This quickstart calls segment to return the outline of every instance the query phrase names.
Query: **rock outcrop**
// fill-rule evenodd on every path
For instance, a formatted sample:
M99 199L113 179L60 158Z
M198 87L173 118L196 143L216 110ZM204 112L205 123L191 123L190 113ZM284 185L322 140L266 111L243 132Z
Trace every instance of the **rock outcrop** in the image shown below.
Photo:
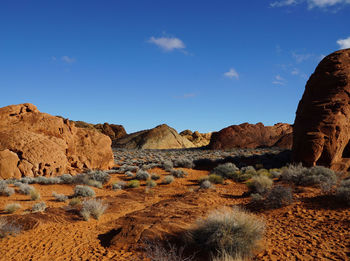
M350 166L350 60L350 49L345 49L331 54L326 57L320 62L315 71L311 76L306 85L304 93L299 103L294 124L293 141L293 161L300 162L307 166L322 165L338 171L348 170Z
M186 138L191 142L193 143L195 147L201 147L206 146L209 144L211 137L212 133L200 133L197 131L193 132L190 130L185 130L179 133L182 137Z
M288 142L288 138L286 138L282 141L283 137L292 133L292 125L283 123L278 123L273 126L265 126L261 123L254 124L244 123L243 124L230 126L212 134L211 140L209 146L210 149L221 150L226 150L236 148L251 148L266 147L283 146L283 148L291 148L292 144L292 140L290 137Z
M75 173L80 172L86 169L106 169L111 168L114 164L110 138L95 131L75 127L74 123L62 118L39 112L35 105L29 104L21 104L0 108L0 178L17 178L21 176L35 176L40 175L49 176L53 176L65 173Z
M96 130L110 137L112 141L118 139L119 139L127 135L127 134L123 126L121 125L111 124L107 123L101 124L92 124L81 121L76 121L74 122L76 126L76 127L81 128L91 129Z
M149 130L146 130L130 134L120 139L113 141L112 146L116 148L137 149L170 149L191 148L196 146L192 143L187 139L178 134L176 130L164 124Z

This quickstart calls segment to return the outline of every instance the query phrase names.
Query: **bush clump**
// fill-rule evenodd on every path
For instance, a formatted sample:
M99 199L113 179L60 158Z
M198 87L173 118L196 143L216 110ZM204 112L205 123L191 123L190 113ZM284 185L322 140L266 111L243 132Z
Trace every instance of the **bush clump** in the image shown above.
M341 201L346 202L349 206L350 204L350 179L347 179L342 181L336 191L336 197Z
M45 211L47 207L45 202L41 202L34 204L32 207L32 212L43 212Z
M8 222L6 219L2 218L0 218L0 238L4 238L10 235L14 236L20 233L21 229L21 226L18 225L13 223Z
M237 208L229 209L226 208L212 212L207 218L198 221L196 227L188 231L188 236L190 243L195 243L204 249L208 249L214 256L219 256L223 253L227 253L231 257L248 258L252 256L256 250L258 250L260 241L263 237L265 225L263 221L259 219L255 216L241 209Z
M289 205L293 202L293 196L292 189L288 187L280 186L275 186L268 192L265 199L264 200L264 207L274 209L283 207Z
M52 196L56 199L56 201L60 202L64 202L68 200L68 197L67 196L63 194L59 194L55 192L52 192Z
M33 189L31 191L30 189L30 194L31 200L35 201L39 199L40 199L40 194L37 190Z
M222 176L215 174L210 174L208 177L208 179L211 183L216 184L223 184L224 182L224 178Z
M80 198L76 197L72 198L69 202L69 206L73 207L81 204L81 202Z
M192 160L185 158L179 158L175 160L174 161L173 163L174 167L181 168L186 168L190 169L194 168L194 164Z
M151 179L154 180L159 180L160 179L160 175L155 173L152 173L151 175Z
M82 204L82 208L80 212L80 213L84 220L89 220L90 216L91 216L97 220L98 220L103 213L104 213L107 208L107 204L103 204L102 200L96 199L91 199L89 200L85 200Z
M147 180L146 182L146 186L150 188L156 187L157 185L157 183L153 180Z
M17 203L9 203L11 204L7 204L4 209L5 212L11 214L15 212L22 207L21 206L21 205Z
M179 169L175 170L176 169L172 169L170 172L171 175L177 178L182 178L188 175L187 172L184 171Z
M226 163L225 164L221 164L214 168L212 172L214 174L216 174L221 176L224 178L233 178L235 175L237 170L238 172L239 170L234 163Z
M150 178L150 174L146 171L142 170L138 170L140 171L137 171L135 178L139 180L146 180Z
M169 160L165 160L162 164L162 168L166 171L170 172L173 168L174 167L173 162Z
M114 182L112 185L112 189L115 190L120 190L125 188L127 184L125 181L116 181L118 182Z
M200 188L203 189L209 189L213 187L212 183L208 180L204 180L204 181L200 183Z
M90 181L91 180L97 181L103 184L107 183L110 180L111 176L106 172L99 170L94 171L90 170L90 171L86 173L86 175Z
M252 181L247 182L247 186L249 189L251 193L256 193L263 194L267 192L272 186L273 184L273 180L263 175L258 175L260 176L255 176L250 180Z
M72 196L77 197L91 197L95 196L95 193L93 189L87 186L81 185L77 185L74 190L74 195Z
M132 180L128 182L127 187L130 188L137 188L141 185L140 184L139 180Z
M9 196L13 195L15 192L13 188L6 186L8 185L4 182L0 182L0 195Z
M20 194L29 195L30 195L31 191L34 190L35 190L34 187L27 184L19 183L20 184L16 184L14 185L18 185L18 191Z
M171 184L174 180L174 176L170 175L168 175L164 177L163 182L165 184Z

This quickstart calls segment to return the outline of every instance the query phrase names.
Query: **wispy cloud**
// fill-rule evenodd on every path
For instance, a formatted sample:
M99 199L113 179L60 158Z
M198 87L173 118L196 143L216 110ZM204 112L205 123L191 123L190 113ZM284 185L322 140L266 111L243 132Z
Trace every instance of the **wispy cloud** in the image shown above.
M148 41L148 42L156 45L165 51L172 51L178 49L178 50L182 50L186 48L186 47L182 40L178 38L174 37L161 37L157 38L152 36Z
M77 61L75 60L77 59L67 56L63 56L62 55L61 60L66 63L71 64Z
M307 54L309 53L304 54L300 53L292 52L292 55L295 60L297 63L301 63L307 60L313 56L312 54Z
M305 3L310 11L312 9L315 8L326 9L330 7L341 7L347 4L350 4L350 0L281 0L279 1L275 1L270 3L271 8L272 7L278 7L291 6Z
M229 71L224 73L224 76L228 78L232 79L234 78L239 79L239 75L235 69L234 68L230 68L230 69Z
M348 38L344 39L339 39L337 42L338 46L339 44L340 49L345 49L350 48L350 35Z
M299 69L295 68L291 71L292 76L293 75L299 75L300 73Z
M280 75L276 75L275 78L272 83L276 85L284 85L286 84L286 80L282 77Z

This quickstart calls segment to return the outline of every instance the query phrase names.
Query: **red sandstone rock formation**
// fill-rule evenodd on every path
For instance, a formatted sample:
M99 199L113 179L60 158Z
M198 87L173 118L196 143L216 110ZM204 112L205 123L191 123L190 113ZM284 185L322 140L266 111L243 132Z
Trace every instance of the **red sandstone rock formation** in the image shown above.
M53 176L65 173L74 173L83 171L85 169L107 169L113 166L114 162L111 147L111 140L106 136L95 131L78 128L77 129L71 121L39 112L35 106L31 104L21 104L0 108L0 178L9 178L13 177L42 175L47 176Z
M230 126L212 134L212 137L208 148L219 150L225 150L235 148L248 148L269 147L278 146L279 144L283 144L282 148L291 148L292 143L291 137L288 144L288 138L284 139L282 143L278 143L283 137L292 133L292 126L288 124L278 123L273 126L265 126L261 123L254 124L244 123L243 124Z
M322 60L308 81L302 98L299 103L294 124L293 155L294 162L302 162L305 166L323 165L339 171L346 170L350 167L350 84L350 49L345 49L331 54Z
M76 121L74 122L76 126L77 127L82 128L93 129L98 131L110 137L112 141L118 139L119 139L127 135L127 134L123 126L121 125L111 124L107 123L101 124L92 124L81 121Z

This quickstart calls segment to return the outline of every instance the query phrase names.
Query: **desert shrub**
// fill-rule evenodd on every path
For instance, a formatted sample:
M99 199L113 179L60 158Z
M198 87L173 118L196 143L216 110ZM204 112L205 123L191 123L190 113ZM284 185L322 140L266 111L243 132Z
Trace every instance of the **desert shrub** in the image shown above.
M169 243L166 246L165 244L158 241L144 241L143 244L144 245L143 249L146 254L147 258L148 258L153 261L190 261L194 260L194 255L185 257L184 252L184 247L182 247L178 248L178 247Z
M260 169L256 172L257 175L261 175L266 176L270 178L271 178L273 177L267 169L262 168Z
M122 181L116 181L118 182L114 182L112 185L112 188L113 190L117 190L124 189L126 186L127 185L126 182Z
M164 177L163 182L165 184L169 184L173 182L174 180L174 176L170 175L168 175Z
M207 218L198 221L196 227L189 230L188 235L189 241L198 245L202 248L207 249L216 256L220 256L220 254L226 252L229 256L236 257L247 258L252 256L259 246L260 241L263 237L265 227L264 222L253 215L239 208L230 209L224 208L210 213Z
M272 186L273 184L273 180L272 180L266 176L260 175L258 176L254 176L248 183L247 181L247 186L252 193L256 193L263 194L267 192Z
M178 169L172 169L170 172L171 175L177 178L182 178L188 175L185 171Z
M77 185L74 190L74 195L72 196L76 197L80 197L78 196L85 197L91 197L95 196L95 193L93 189L87 186L81 185Z
M279 178L280 177L282 173L281 174L281 170L277 169L270 169L270 171L269 171L272 177L275 178Z
M226 164L221 164L216 167L212 170L212 173L218 175L222 176L224 178L232 178L235 176L235 172L240 170L236 167L236 165L232 163L224 163Z
M52 192L52 195L57 201L62 202L64 202L69 199L68 198L67 196L63 194L59 194L55 192Z
M130 188L137 188L141 185L140 184L139 180L132 180L128 182L127 187Z
M336 197L341 201L346 202L349 206L350 204L350 179L347 179L342 181L336 190Z
M4 209L4 211L11 214L17 211L17 210L21 208L21 205L17 203L9 203L11 204L7 204Z
M160 175L155 173L151 174L151 179L154 180L159 180L160 179Z
M130 171L126 171L128 172L125 172L125 175L128 177L134 177L134 173Z
M88 220L90 217L91 216L97 220L98 220L103 213L104 213L107 208L107 204L103 204L102 200L96 199L89 199L91 200L87 200L83 201L82 206L80 213L84 220Z
M215 174L211 174L210 176L209 174L209 179L208 179L211 183L216 184L222 184L224 183L224 179L223 176L222 176Z
M22 177L19 181L19 182L27 184L31 184L35 183L35 178L31 177Z
M43 212L45 211L47 207L45 202L41 202L34 204L32 207L32 212Z
M59 177L60 181L61 179L61 183L66 184L70 184L74 183L74 177L70 174L64 174L60 176Z
M33 183L44 185L58 184L61 183L61 179L58 177L49 177L39 176L34 178L34 182Z
M86 185L94 187L99 188L101 189L102 187L102 183L99 181L90 179L90 180L87 181Z
M211 260L212 261L244 261L241 257L237 256L234 257L230 255L224 251L225 252L220 253L216 256L213 256Z
M174 166L172 161L168 160L166 160L162 163L162 167L165 171L169 171L168 172L173 169Z
M9 187L8 186L5 182L1 182L0 185L0 195L9 196L13 195L15 192L13 188Z
M27 184L20 183L18 187L18 191L20 194L29 195L32 190L35 190L34 187Z
M80 198L76 197L75 197L71 199L69 203L69 206L73 207L81 204L81 202Z
M33 189L30 191L30 194L31 200L35 201L39 199L40 199L40 194L37 190Z
M181 168L186 168L190 169L194 167L194 164L192 160L185 158L179 158L175 160L174 159L173 165L178 168L183 167Z
M99 170L95 170L97 171L90 171L86 173L86 175L90 181L91 180L97 181L103 184L107 183L110 180L111 176L106 172Z
M10 235L14 236L20 233L21 229L21 226L18 225L13 223L8 222L6 219L2 218L0 218L0 238L4 238Z
M275 186L268 192L264 201L264 203L265 207L274 209L276 208L280 208L289 205L293 202L293 196L292 189L288 187L279 186Z
M331 190L337 181L337 176L334 171L329 169L322 166L316 166L309 168L305 168L300 164L298 165L290 165L284 169L281 175L282 180L296 185L303 186L313 186L317 185L323 190L321 191L327 192Z
M152 180L147 180L146 182L146 186L150 188L156 187L157 185L157 184L154 180L150 179Z
M257 193L253 193L249 196L251 196L251 202L254 203L259 203L263 201L264 199L264 198L261 194Z
M150 174L146 171L142 170L139 170L136 174L135 178L139 180L146 180L150 178Z
M208 180L204 180L204 181L200 183L200 188L203 189L209 189L213 187L212 183Z
M209 176L207 175L203 176L202 176L198 179L198 183L200 184L205 181L208 181L209 180Z

